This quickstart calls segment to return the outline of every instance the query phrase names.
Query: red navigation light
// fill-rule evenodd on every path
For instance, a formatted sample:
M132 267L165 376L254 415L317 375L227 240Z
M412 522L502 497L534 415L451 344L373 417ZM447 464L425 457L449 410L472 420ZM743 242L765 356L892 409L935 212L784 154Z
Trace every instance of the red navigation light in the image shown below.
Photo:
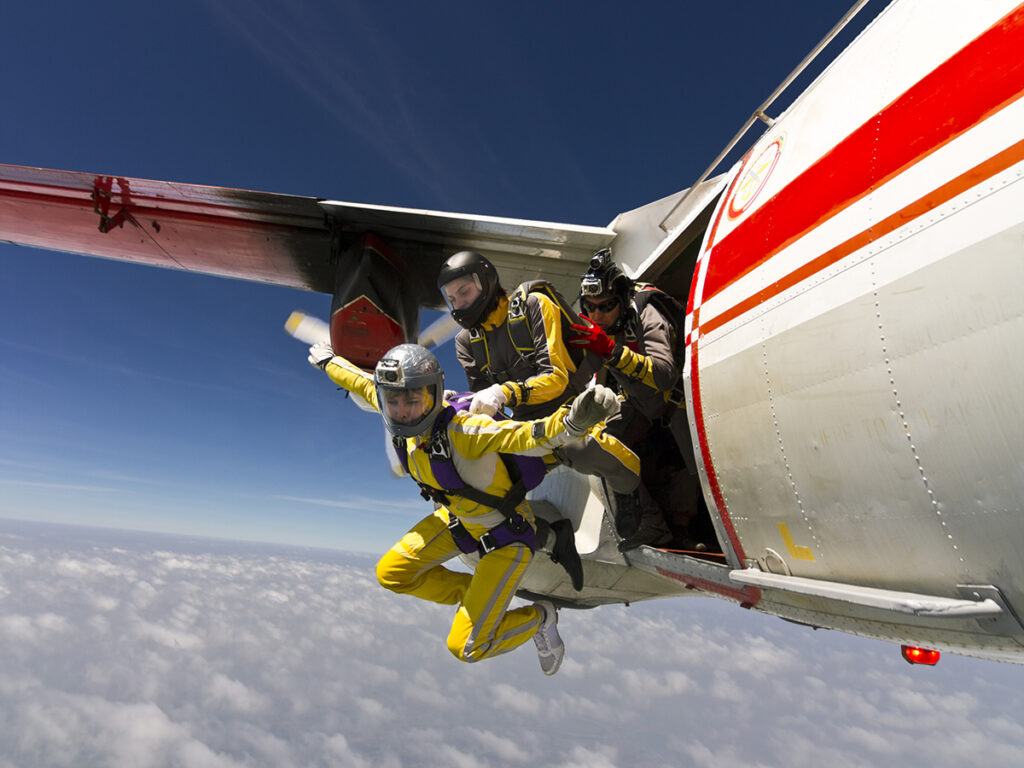
M939 651L905 645L901 645L901 649L903 657L909 664L919 664L933 666L937 664L941 655Z

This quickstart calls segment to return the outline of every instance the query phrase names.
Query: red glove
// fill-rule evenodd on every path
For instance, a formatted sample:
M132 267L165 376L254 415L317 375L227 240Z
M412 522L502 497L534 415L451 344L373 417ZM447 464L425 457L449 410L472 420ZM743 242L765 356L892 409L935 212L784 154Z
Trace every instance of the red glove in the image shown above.
M609 359L615 347L614 341L606 335L602 328L587 318L583 318L587 325L571 325L572 329L577 332L569 340L572 346L588 348L604 359Z

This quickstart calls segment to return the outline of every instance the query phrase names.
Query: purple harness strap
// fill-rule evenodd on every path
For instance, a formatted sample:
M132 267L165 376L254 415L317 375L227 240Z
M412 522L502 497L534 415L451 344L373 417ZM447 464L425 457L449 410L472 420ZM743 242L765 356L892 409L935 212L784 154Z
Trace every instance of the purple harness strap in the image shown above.
M533 553L537 549L536 530L518 513L482 534L479 540L474 538L456 516L450 513L449 531L455 543L461 551L467 554L477 554L483 556L497 549L515 543L525 544Z

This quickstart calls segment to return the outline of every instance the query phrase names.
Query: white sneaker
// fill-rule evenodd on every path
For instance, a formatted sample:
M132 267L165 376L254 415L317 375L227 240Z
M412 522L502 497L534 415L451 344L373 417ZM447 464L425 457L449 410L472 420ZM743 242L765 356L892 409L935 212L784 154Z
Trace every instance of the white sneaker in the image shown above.
M550 601L542 600L533 604L543 613L541 625L533 637L536 646L541 667L545 675L554 675L560 667L564 654L564 644L558 632L557 625L558 618L555 606Z

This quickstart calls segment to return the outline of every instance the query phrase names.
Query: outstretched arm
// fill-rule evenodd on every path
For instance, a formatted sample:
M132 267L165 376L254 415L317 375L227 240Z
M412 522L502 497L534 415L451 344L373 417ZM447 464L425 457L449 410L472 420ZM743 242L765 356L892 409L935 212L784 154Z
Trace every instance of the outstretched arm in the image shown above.
M545 418L527 422L495 421L485 415L460 413L453 418L448 427L453 445L468 458L474 459L493 452L541 455L582 437L592 428L618 411L619 401L611 390L599 385L577 396L568 409L562 408Z
M379 412L380 408L377 399L373 376L344 358L335 354L328 343L322 342L310 347L309 361L313 366L325 371L332 380L341 387L363 399Z

